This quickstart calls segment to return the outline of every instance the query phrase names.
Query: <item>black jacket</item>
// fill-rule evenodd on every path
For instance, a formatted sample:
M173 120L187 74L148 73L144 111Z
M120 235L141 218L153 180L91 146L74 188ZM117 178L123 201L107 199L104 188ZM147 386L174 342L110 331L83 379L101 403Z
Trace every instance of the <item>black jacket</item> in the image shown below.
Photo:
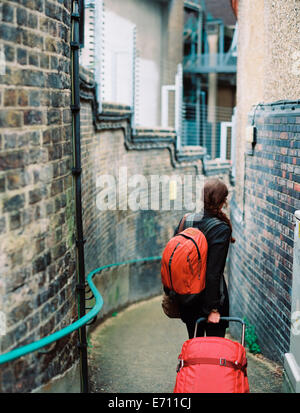
M221 224L209 230L206 236L208 247L206 278L206 285L204 291L199 295L199 299L195 305L187 307L179 304L180 308L181 318L184 322L189 321L194 321L200 317L207 317L211 310L215 309L219 310L221 316L229 316L229 301L226 283L223 274L229 247L231 235L231 230L228 224L222 222ZM205 211L202 220L194 225L201 230L201 225L205 223L212 215ZM179 223L175 230L174 235L177 234L180 223ZM227 327L229 323L222 322L223 326Z

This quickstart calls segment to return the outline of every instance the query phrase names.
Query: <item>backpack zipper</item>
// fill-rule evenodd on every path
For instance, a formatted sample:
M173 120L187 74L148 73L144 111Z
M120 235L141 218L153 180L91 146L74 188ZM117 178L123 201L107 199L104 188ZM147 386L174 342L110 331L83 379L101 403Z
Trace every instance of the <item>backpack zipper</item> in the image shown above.
M199 249L197 244L193 238L181 233L176 235L182 236L187 239L191 240L194 244L196 247L198 255L198 262L200 266L201 258L201 257ZM198 278L200 281L200 271L198 274ZM189 254L188 256L188 260L190 263L189 258ZM190 269L191 267L191 262L190 264ZM192 272L193 274L193 269Z
M171 286L172 288L170 289L174 290L172 281L171 272L171 264L173 257L174 254L176 249L177 249L178 245L180 245L180 241L175 247L170 257L169 262L169 270L170 280Z
M193 276L194 276L194 274L192 264L190 258L188 253L187 260L189 264L189 266ZM200 281L200 273L198 273L198 278Z
M181 233L180 234L176 234L176 236L183 236L183 237L192 241L196 247L198 255L198 260L201 261L201 257L199 249L197 244L193 238Z
M189 254L188 253L187 260L188 263L193 276L194 276L193 268L190 260Z

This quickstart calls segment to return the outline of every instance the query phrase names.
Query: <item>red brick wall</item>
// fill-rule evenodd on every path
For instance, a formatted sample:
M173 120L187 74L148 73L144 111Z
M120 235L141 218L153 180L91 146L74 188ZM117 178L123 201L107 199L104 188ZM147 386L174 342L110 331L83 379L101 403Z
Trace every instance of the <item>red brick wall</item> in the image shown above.
M300 118L299 105L292 104L288 105L275 104L262 106L256 109L255 122L258 131L257 142L253 156L247 155L245 160L246 166L244 205L244 221L242 212L233 200L231 207L234 235L238 241L230 248L229 273L229 288L232 314L246 316L252 324L256 326L258 340L263 352L274 360L283 362L283 353L289 351L291 294L293 263L293 213L300 208L300 142L299 138L300 126ZM248 118L251 125L253 116Z

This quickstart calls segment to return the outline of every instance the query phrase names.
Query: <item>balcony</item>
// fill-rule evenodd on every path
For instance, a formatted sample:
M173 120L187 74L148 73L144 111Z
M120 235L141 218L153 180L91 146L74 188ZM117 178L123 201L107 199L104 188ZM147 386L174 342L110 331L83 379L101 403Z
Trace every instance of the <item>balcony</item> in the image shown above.
M210 73L236 73L237 63L237 57L235 54L228 52L230 53L207 54L192 56L186 56L183 61L183 68L184 72L189 73L197 73L201 74Z

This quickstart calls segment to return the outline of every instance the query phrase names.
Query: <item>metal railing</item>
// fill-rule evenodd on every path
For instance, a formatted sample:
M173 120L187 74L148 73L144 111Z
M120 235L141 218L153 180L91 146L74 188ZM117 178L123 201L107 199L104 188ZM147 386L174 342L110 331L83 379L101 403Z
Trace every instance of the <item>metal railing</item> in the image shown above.
M232 122L233 108L216 106L212 107L202 104L188 103L184 103L182 107L182 145L187 146L201 146L207 149L207 154L213 159L220 158L224 160L231 159L231 148L234 143L232 140Z
M6 353L0 355L0 364L6 363L23 356L27 354L38 350L58 340L80 328L85 325L96 316L101 309L103 304L103 300L101 294L100 294L92 281L92 277L104 267L101 267L88 274L87 278L87 282L93 294L96 301L94 306L87 314L68 326L52 334L41 339L10 351Z
M237 69L237 56L230 53L219 53L215 54L205 54L193 56L185 56L183 63L183 67L185 72L198 73L236 73Z
M105 265L98 268L90 272L87 276L86 280L95 300L95 304L87 314L68 326L52 334L41 339L10 351L0 355L0 364L6 363L30 353L34 352L68 335L96 318L103 305L103 299L92 280L95 275L105 269L113 267L141 262L146 262L150 261L161 260L161 256L154 256L143 258L130 260L122 262ZM89 296L88 300L91 300Z

